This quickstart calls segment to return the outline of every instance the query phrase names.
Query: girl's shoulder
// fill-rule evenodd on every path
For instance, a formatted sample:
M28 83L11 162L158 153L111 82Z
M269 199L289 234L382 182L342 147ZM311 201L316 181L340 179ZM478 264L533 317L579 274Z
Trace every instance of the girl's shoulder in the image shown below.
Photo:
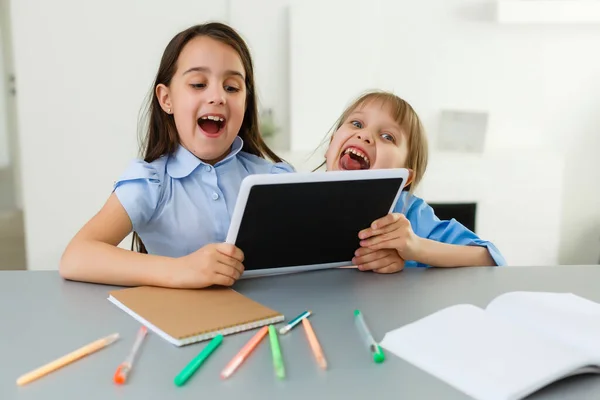
M268 174L273 174L295 172L295 170L293 166L286 162L274 162L264 158L242 151L237 154L238 159L246 168L249 172L259 174L263 173Z
M423 199L405 190L401 193L395 206L393 212L397 213L401 213L407 215L412 214L421 210L431 208Z
M403 191L400 196L393 210L394 213L402 213L408 220L415 231L419 229L432 227L442 222L436 215L434 210L426 201L419 197L406 191Z
M163 197L165 185L164 183L167 157L162 157L149 163L140 159L132 160L118 179L114 184L113 190L119 200L129 216L134 230L139 232L155 213Z
M130 161L128 165L117 181L116 180L115 185L129 181L146 180L153 183L160 184L163 182L166 172L166 168L168 157L166 156L162 156L151 162L147 162L142 159L137 158Z

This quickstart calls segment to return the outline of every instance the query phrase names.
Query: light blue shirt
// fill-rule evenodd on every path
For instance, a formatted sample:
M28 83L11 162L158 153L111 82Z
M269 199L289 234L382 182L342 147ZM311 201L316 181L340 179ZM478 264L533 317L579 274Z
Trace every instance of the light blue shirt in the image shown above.
M409 221L414 232L417 236L448 244L481 246L486 247L497 266L506 266L506 261L494 244L488 241L480 239L476 234L454 219L448 220L441 220L436 216L432 207L419 197L412 195L409 196L408 192L403 191L394 209L394 212L404 214ZM404 267L429 267L426 265L407 260ZM408 197L408 202L405 206L405 204Z
M115 184L114 191L130 218L134 231L139 235L149 254L177 257L189 254L208 244L225 241L231 218L242 180L252 174L271 174L293 172L293 167L285 163L276 163L242 151L243 141L238 135L234 141L229 156L212 166L203 162L181 145L172 155L167 155L149 163L142 160L134 160Z

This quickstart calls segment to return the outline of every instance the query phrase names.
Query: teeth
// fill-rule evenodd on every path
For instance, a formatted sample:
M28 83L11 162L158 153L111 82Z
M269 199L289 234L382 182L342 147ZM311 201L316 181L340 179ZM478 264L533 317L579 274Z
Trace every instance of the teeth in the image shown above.
M349 148L344 151L344 154L351 153L352 153L363 158L368 164L369 160L367 156L358 150L357 150L353 148Z
M210 115L208 116L204 116L200 118L205 120L207 120L205 119L211 120L223 122L225 120L221 117L215 116Z

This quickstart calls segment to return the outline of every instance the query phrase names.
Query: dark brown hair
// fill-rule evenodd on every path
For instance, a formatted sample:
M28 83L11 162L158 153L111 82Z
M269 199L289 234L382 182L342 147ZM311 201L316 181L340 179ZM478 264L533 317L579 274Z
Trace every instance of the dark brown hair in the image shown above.
M164 51L149 97L144 115L145 124L139 124L144 126L143 155L144 161L151 162L164 155L172 154L180 143L173 116L164 112L155 93L156 87L160 84L169 85L176 71L179 56L186 44L196 37L206 36L231 46L239 55L245 70L246 102L246 108L241 127L238 134L243 140L243 146L242 151L264 158L268 156L274 163L283 161L267 145L262 138L259 127L258 107L255 86L253 64L249 49L241 36L233 29L225 24L217 22L212 22L193 26L179 33L169 42ZM132 251L136 243L138 252L147 253L146 249L136 232L133 233Z

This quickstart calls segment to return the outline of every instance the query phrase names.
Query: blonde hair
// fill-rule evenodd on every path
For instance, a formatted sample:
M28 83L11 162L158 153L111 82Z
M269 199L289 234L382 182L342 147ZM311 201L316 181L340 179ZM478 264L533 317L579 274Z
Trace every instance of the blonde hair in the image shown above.
M360 107L370 102L379 102L390 107L390 115L406 133L408 138L408 155L405 167L413 171L413 179L408 186L411 195L422 179L426 170L428 161L428 142L424 128L419 117L410 104L401 98L390 92L379 90L375 90L364 93L353 101L344 111L335 123L329 135L329 143L335 133L347 119L351 113ZM324 166L325 162L317 168Z

